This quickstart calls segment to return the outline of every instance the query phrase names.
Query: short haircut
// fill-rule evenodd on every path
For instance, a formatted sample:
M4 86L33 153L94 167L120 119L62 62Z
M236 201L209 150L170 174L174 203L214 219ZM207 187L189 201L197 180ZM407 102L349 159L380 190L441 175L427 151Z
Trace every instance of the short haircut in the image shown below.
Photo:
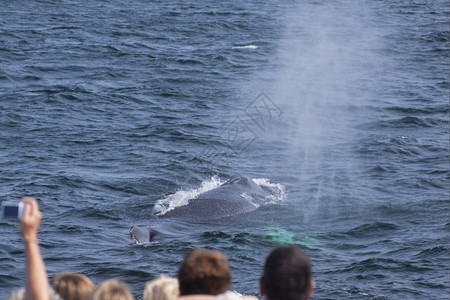
M113 278L102 282L91 295L90 300L134 300L134 298L130 291L128 287L123 281Z
M178 277L181 296L197 294L216 295L226 292L231 286L231 271L230 271L227 259L219 252L205 249L194 249L186 255L182 263L178 272Z
M145 284L143 295L143 300L174 300L178 298L179 294L179 288L178 279L176 278L169 277L163 274Z
M269 300L299 300L305 297L310 288L310 283L312 279L312 267L311 262L307 255L299 248L295 246L283 246L273 249L267 258L264 267L262 279L262 285Z
M95 284L86 276L82 274L65 271L57 273L53 278L52 283L53 289L65 300L88 300L95 288Z

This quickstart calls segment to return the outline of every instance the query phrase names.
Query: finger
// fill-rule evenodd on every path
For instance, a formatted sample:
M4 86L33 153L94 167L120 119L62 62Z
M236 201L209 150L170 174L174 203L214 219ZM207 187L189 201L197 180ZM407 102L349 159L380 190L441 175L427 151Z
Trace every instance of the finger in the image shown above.
M25 204L23 216L27 220L31 220L31 218L36 217L38 217L40 212L39 211L38 205L36 199L28 197L24 197L21 201Z
M32 212L34 212L37 208L38 207L36 199L28 197L23 197L21 201L27 205L30 209L29 211Z
M31 202L29 198L23 198L21 201L24 205L23 217L27 218L32 215L33 206L32 205L32 200Z
M37 205L37 203L36 199L29 197L23 197L21 200L21 201L29 204L33 206Z

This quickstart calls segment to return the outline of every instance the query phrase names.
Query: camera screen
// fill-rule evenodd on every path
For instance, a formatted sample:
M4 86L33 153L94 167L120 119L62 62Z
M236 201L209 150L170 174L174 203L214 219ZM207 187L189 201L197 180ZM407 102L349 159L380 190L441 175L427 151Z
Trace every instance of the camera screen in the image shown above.
M18 216L18 210L19 210L18 206L4 206L4 217L7 218L17 218Z

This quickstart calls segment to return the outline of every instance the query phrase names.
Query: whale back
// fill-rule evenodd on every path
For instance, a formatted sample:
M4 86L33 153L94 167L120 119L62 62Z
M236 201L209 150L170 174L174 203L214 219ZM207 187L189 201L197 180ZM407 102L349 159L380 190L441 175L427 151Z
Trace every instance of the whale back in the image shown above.
M260 188L253 180L246 177L236 177L226 182L219 187L203 193L199 195L194 199L190 199L187 205L177 207L163 215L165 217L172 217L199 220L206 220L217 219L255 210L259 205L255 204L268 195L265 191Z
M213 220L231 216L241 213L249 212L255 210L256 208L252 203L245 201L226 201L219 199L207 199L203 198L201 199L191 199L188 205L178 207L175 209L167 212L163 217L172 217L199 221L204 220Z

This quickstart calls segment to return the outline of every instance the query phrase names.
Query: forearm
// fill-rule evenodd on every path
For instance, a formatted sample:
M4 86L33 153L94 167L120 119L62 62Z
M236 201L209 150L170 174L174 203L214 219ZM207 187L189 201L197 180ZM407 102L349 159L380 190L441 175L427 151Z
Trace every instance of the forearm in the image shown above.
M49 287L47 275L44 263L42 258L37 240L34 238L30 239L25 239L24 242L25 246L26 264L26 291L25 300L49 300Z

